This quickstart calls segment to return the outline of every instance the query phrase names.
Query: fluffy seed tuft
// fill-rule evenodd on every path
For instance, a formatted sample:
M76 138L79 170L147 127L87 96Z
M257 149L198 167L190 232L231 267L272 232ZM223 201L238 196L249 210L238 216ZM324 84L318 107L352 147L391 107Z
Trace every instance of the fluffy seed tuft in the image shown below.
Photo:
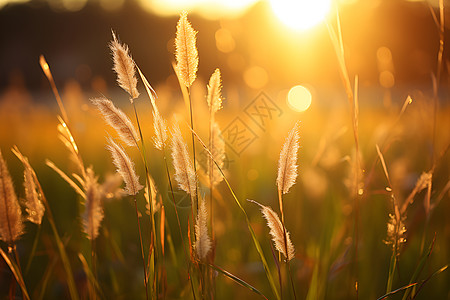
M279 190L281 190L284 194L288 193L289 189L294 185L297 177L297 158L299 146L299 127L300 123L298 121L293 128L289 133L284 144L280 153L278 165L278 174L276 182Z
M187 18L187 12L182 12L178 21L175 42L175 55L177 63L176 67L176 71L183 84L187 87L190 87L196 78L196 74L198 67L198 52L196 46L196 36L197 32L193 28L191 24Z
M107 138L108 143L107 148L111 153L113 160L113 162L117 169L117 171L122 177L126 185L125 188L125 192L129 195L136 195L143 186L139 182L139 178L134 169L134 164L128 156L122 147L115 143L111 138Z
M117 74L117 81L120 87L124 89L130 96L130 100L131 102L139 96L139 93L137 89L137 79L135 75L135 64L129 52L129 47L125 44L121 44L117 38L114 32L112 32L113 39L110 43L110 48L112 53L114 64L113 69Z
M22 235L24 228L21 210L14 188L12 179L5 163L0 149L0 239L11 245Z

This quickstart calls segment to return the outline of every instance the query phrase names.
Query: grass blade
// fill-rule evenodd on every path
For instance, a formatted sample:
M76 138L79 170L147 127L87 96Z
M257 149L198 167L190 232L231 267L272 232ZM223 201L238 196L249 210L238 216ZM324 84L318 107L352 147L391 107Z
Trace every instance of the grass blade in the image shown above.
M213 264L207 264L208 266L217 271L221 273L225 276L234 281L238 284L244 287L261 296L265 299L267 300L267 297L263 294L257 289L248 283L238 277L223 269Z
M16 280L19 284L23 294L24 298L30 300L22 275L16 263L10 259L9 258L7 254L0 247L0 253L7 264L8 265Z
M420 259L419 263L416 268L410 280L409 284L413 283L413 282L417 281L418 278L425 265L433 250L435 241L436 240L436 236L434 236L433 240L431 243L427 253ZM406 290L405 294L403 296L402 300L406 300L410 294L411 292L411 290Z
M97 294L97 299L99 295L103 300L105 298L100 286L95 278L95 277L91 270L90 269L88 264L84 256L80 253L78 253L78 256L82 264L84 272L92 286L93 286Z
M412 287L417 285L419 283L412 283L397 289L386 294L378 298L377 300L382 300L388 298L388 297L397 293L401 291L406 290Z

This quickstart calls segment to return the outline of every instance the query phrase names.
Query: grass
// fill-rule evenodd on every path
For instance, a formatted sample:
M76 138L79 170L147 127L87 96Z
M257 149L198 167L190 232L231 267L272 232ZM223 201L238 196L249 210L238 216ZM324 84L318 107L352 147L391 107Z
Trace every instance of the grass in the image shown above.
M29 145L7 136L8 132L1 131L1 146L19 197L25 194L21 187L23 170L8 149L16 144L35 171L36 188L46 210L41 226L27 223L25 233L16 243L16 257L7 254L7 245L1 241L0 294L1 298L60 299L226 299L231 298L280 299L417 299L444 298L450 292L448 271L450 242L448 238L449 178L449 106L436 107L437 91L432 102L424 96L413 95L399 99L393 107L372 107L356 76L353 88L347 71L340 30L330 25L329 30L337 56L349 108L315 106L303 115L299 128L300 148L291 161L299 165L297 172L291 173L286 194L276 183L278 158L285 138L299 117L280 104L286 113L271 122L266 131L238 157L227 147L228 165L212 150L213 122L224 129L240 112L226 106L214 117L204 95L199 96L200 83L188 68L188 84L183 83L183 74L178 74L181 90L177 99L157 98L158 87L153 90L140 69L138 89L145 88L146 93L138 97L134 87L127 87L127 77L135 66L134 60L119 82L132 99L130 106L126 94L119 90L111 101L134 121L122 123L122 131L136 124L139 135L130 133L132 146L123 149L145 184L144 189L135 188L126 198L119 181L109 181L107 173L115 171L105 146L105 135L111 135L117 143L127 144L100 118L92 104L83 112L66 111L64 104L65 95L59 95L48 65L42 56L40 61L57 99L59 113L35 106L32 121L24 123L18 115L12 127L29 133L32 128L43 138ZM173 161L169 154L174 147L163 134L177 122L181 128L180 144L185 144L186 152L180 159L193 163L193 172ZM82 218L95 194L92 189L101 194L101 209L105 219L99 220L98 237L91 228L86 236ZM281 218L277 245L272 243L272 238L257 206L244 199L255 199L264 206L272 207ZM286 263L282 252L288 253L288 237L295 248L295 256ZM88 174L95 168L97 184L87 186ZM212 185L212 167L220 174L221 182ZM124 176L128 192L132 175L129 167ZM204 198L211 202L198 211L198 200ZM204 169L199 161L202 153L208 158ZM151 147L155 133L159 134L157 148ZM1 128L12 126L1 120ZM226 80L221 90L227 94ZM191 61L185 64L197 67L197 63ZM98 223L90 219L87 226Z

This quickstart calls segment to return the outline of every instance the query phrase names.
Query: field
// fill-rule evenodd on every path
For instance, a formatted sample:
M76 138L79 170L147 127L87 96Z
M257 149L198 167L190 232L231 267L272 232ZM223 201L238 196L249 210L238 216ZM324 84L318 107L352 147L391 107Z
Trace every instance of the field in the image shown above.
M448 66L445 49L444 3L423 8L436 20L436 35L432 68L425 70L432 80L395 83L393 60L396 51L380 46L373 58L378 63L379 79L373 85L346 47L346 26L341 27L337 12L322 24L332 76L303 85L310 94L294 94L292 79L284 83L284 75L257 67L246 69L241 81L231 79L239 59L202 71L202 58L211 63L218 54L203 52L202 30L210 31L191 20L191 13L183 12L174 19L172 36L158 36L169 49L170 57L149 57L149 61L165 60L171 74L154 84L149 80L157 70L140 66L139 44L128 44L119 31L105 32L107 44L95 51L95 59L108 61L111 75L91 79L91 90L74 78L61 82L50 57L45 54L34 59L41 69L41 93L28 89L21 75L11 75L9 84L0 91L0 299L410 299L450 299L450 223L448 217L450 210L450 109L448 97ZM292 51L278 49L283 60L299 62ZM217 52L230 45L216 31ZM263 36L260 31L253 40Z

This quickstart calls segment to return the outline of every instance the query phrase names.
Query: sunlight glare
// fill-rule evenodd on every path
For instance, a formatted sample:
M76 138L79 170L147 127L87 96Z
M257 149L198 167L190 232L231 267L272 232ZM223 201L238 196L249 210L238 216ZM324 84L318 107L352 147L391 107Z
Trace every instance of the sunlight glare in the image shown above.
M323 20L330 10L330 0L270 0L272 9L277 17L286 25L295 30L305 30L314 26Z
M296 85L290 89L288 94L287 97L287 101L290 108L298 112L303 112L307 110L310 106L312 101L312 95L310 91L305 87L301 85Z

